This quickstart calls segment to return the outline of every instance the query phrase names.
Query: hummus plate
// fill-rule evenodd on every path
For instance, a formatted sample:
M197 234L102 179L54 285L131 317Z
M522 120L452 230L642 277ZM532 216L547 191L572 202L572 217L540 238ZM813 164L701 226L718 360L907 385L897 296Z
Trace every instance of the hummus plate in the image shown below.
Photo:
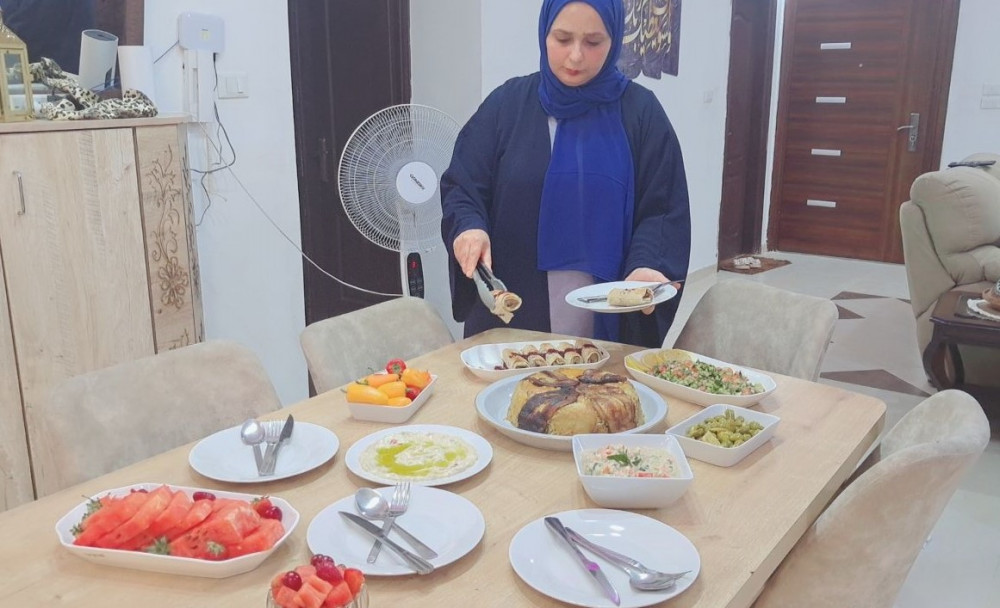
M349 470L360 477L373 482L390 485L403 480L422 486L438 486L466 479L483 470L491 461L493 453L492 446L481 436L461 428L441 425L409 425L385 429L371 434L355 442L348 450L345 456L345 463Z

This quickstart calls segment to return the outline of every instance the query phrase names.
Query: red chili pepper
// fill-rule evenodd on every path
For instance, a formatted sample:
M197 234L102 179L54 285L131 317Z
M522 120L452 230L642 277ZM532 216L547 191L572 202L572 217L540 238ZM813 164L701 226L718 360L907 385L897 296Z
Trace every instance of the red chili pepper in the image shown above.
M396 358L398 359L392 359L386 364L386 368L387 373L394 374L401 374L406 368L406 364L404 360Z

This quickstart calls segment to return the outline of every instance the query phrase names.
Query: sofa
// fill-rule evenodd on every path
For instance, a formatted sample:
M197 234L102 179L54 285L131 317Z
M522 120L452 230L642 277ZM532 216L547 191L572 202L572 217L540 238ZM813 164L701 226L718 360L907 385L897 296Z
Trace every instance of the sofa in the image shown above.
M938 299L949 290L980 293L1000 280L1000 154L980 153L968 157L962 161L997 161L994 165L986 167L959 166L923 174L916 179L911 187L909 200L900 207L900 219L905 265L912 308L916 319L917 341L922 354L932 335L931 314ZM962 345L960 349L967 383L996 386L1000 385L996 370L1000 368L1000 350Z

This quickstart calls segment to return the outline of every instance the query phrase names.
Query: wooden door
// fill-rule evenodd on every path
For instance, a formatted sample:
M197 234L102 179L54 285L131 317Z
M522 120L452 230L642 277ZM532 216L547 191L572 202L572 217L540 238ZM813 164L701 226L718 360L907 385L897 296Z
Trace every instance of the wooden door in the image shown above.
M33 438L32 410L43 405L47 389L70 376L153 354L150 304L139 208L135 152L131 128L2 135L0 139L0 191L3 195L0 211L0 240L13 339L29 438Z
M773 249L880 261L903 262L897 212L916 176L939 167L959 0L788 0L786 12L769 238ZM917 137L914 145L908 144L910 135Z
M304 260L304 287L307 324L383 301L390 296L368 293L353 286L384 294L401 294L399 254L374 245L356 229L346 215L338 192L337 169L343 147L355 129L370 115L386 107L410 101L409 20L408 0L367 0L363 2L348 0L289 0L289 19L302 244L305 254L336 279Z
M764 202L764 189L767 153L773 49L777 0L733 0L730 40L730 55L727 106L726 141L718 242L718 259L720 263L741 254L760 252Z

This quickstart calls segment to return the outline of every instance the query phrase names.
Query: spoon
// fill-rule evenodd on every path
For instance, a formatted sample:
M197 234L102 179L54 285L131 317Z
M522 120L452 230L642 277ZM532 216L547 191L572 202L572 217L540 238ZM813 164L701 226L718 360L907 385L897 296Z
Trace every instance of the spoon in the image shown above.
M390 516L388 501L378 492L370 488L364 487L358 490L355 495L356 510L365 518L371 520L384 520ZM403 528L398 523L394 523L393 529L399 532L422 558L431 559L438 557L436 552Z
M570 528L566 527L566 531L572 540L583 547L604 558L624 571L629 575L629 582L632 587L641 591L663 591L675 585L677 581L689 572L669 573L658 571L647 567L633 559L596 544Z
M242 442L246 445L252 446L258 473L260 476L263 466L263 459L259 445L264 441L265 434L263 427L256 419L248 419L241 427L240 434Z

